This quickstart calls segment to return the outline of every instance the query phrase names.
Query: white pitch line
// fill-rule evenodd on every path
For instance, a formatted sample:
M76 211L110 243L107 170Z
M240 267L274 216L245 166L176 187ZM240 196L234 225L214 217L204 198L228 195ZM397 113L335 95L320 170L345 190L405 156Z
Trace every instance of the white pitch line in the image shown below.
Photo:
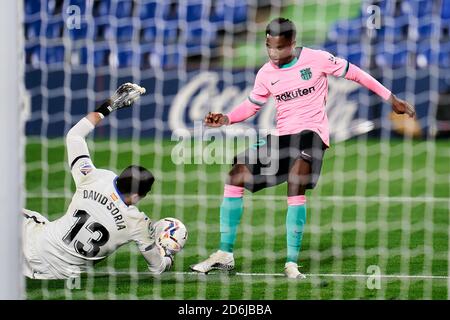
M412 275L390 274L380 274L379 277L381 278L398 279L429 280L434 280L439 279L446 280L450 279L450 276L446 276L442 275L441 276L433 275ZM304 274L308 277L312 277L347 278L362 278L375 277L378 275L370 274L352 274L321 273L317 274ZM230 275L240 276L247 277L285 277L285 275L281 273L245 273L237 272L229 274ZM207 277L210 275L229 275L226 273L219 273L215 272L207 275L201 273L193 272L168 272L158 276L158 277L162 277L172 275L193 275ZM93 272L94 275L153 275L149 272L134 272L116 271L111 272Z
M328 201L337 202L341 201L350 202L407 202L421 203L428 202L450 204L450 198L425 196L426 197L404 197L396 196L392 197L386 196L370 196L366 197L362 196L311 196L311 199L322 201ZM150 194L146 201L158 200L171 201L188 200L192 201L205 200L222 200L223 196L221 195L172 195ZM247 199L258 201L286 201L286 196L276 195L269 195L265 196L259 195L252 195L247 197ZM27 193L26 198L64 198L72 195L67 195L63 193Z

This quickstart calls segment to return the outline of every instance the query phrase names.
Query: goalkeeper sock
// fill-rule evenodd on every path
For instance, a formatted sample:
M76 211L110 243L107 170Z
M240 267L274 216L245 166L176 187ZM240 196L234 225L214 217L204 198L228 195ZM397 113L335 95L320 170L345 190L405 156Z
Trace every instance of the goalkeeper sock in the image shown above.
M300 196L288 197L288 207L286 220L287 242L287 262L292 262L297 263L303 235L303 231L306 220L306 197L303 195Z
M110 99L107 99L94 111L97 112L101 114L105 117L109 115L111 112L112 111L111 104L112 103Z
M241 218L243 210L243 196L244 188L230 185L225 185L224 196L220 209L220 231L221 235L220 240L220 250L232 253L237 233L237 229L240 223Z

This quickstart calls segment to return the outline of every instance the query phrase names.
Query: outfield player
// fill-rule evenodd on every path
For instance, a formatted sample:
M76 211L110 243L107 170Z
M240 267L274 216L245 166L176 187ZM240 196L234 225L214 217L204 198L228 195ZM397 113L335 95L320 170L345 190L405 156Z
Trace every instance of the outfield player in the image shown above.
M190 267L194 271L206 273L213 269L230 270L234 268L233 248L236 238L236 232L242 216L244 187L252 193L287 181L287 202L288 206L286 218L287 254L284 272L288 278L305 278L299 271L297 263L306 219L306 203L305 190L314 188L318 180L325 150L329 147L329 128L325 109L328 87L327 75L331 75L354 81L374 92L384 100L390 103L395 112L401 114L405 113L411 117L415 116L415 108L405 101L399 99L374 78L356 66L327 52L303 47L296 47L296 27L289 19L278 18L271 21L266 28L266 44L269 60L257 73L254 86L247 100L237 106L228 114L209 113L205 118L205 125L215 127L241 122L256 114L264 105L270 96L274 97L277 110L277 134L268 136L235 158L233 167L228 175L224 190L224 197L220 209L220 248L207 259ZM266 174L267 163L279 165L276 174ZM258 159L254 163L249 159Z
M104 102L96 111L90 113L71 128L66 137L68 163L77 189L65 215L51 222L39 213L24 209L23 237L24 273L27 277L37 279L64 279L78 276L90 266L104 259L122 245L134 240L148 264L149 270L156 275L170 268L173 257L155 244L154 235L150 233L151 220L134 206L140 200L150 191L154 180L152 173L145 168L135 165L129 166L118 176L112 171L96 168L91 160L85 137L112 111L131 106L146 90L135 84L127 83L120 86L112 97Z

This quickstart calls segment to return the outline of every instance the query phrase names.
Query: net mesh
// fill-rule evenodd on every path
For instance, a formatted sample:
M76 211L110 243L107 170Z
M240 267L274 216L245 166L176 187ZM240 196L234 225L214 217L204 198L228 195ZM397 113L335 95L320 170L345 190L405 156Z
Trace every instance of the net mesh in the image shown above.
M177 256L172 270L158 277L149 276L145 262L133 244L126 245L78 279L67 281L27 280L27 299L34 299L433 299L450 299L449 261L450 151L448 136L450 77L449 2L445 0L421 1L365 1L349 0L287 1L183 0L179 1L83 0L24 0L26 131L26 206L53 220L65 214L75 188L67 164L64 136L73 125L125 82L134 82L146 88L147 92L133 108L111 114L87 139L95 166L119 172L131 163L143 165L152 171L156 179L152 193L138 205L153 220L171 216L182 220L190 233L186 246ZM395 94L417 107L417 121L409 122L392 117L390 106L357 84L341 79L331 79L327 107L333 146L326 152L319 184L307 194L307 219L299 261L300 269L308 278L300 282L287 281L283 274L286 251L286 184L244 196L244 211L235 246L236 273L213 272L207 276L189 273L189 266L208 257L219 246L219 211L226 175L231 167L229 161L216 162L202 153L213 142L205 138L205 129L199 122L207 112L226 112L246 98L259 68L267 59L264 40L265 25L276 16L287 17L297 24L299 45L324 49L367 70ZM270 101L257 116L233 128L271 129L275 119L274 101ZM238 137L216 152L231 157L246 147ZM180 134L188 135L182 163L176 163L174 153L180 145ZM444 116L437 118L439 108Z

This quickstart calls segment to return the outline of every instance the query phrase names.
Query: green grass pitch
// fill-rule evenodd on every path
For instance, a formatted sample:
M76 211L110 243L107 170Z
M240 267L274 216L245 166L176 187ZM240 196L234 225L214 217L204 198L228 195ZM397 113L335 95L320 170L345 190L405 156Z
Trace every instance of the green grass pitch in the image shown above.
M27 299L334 299L448 299L448 275L450 172L450 148L448 141L354 140L334 144L326 153L321 177L317 188L308 192L308 213L300 258L301 271L311 275L303 282L294 282L273 274L282 273L285 257L285 245L286 183L252 195L246 192L244 216L239 230L235 253L237 272L260 275L216 274L206 276L187 274L189 266L216 250L219 240L219 211L224 179L230 165L205 164L175 165L169 156L175 143L167 140L157 143L152 140L110 142L103 140L90 141L91 154L97 167L119 171L131 163L140 163L153 171L157 179L151 195L138 206L153 219L169 216L181 217L189 231L189 238L185 248L176 258L173 271L156 278L147 275L145 262L133 244L122 247L113 255L96 266L93 275L83 275L79 289L68 290L64 281L26 280ZM52 220L62 215L68 206L74 187L67 166L63 139L40 140L36 138L28 138L26 149L26 208L41 212ZM352 277L352 275L367 275L367 268L371 265L379 266L381 273L394 277L382 278L379 289L368 289L366 277ZM394 275L412 276L416 275L443 276L434 278L401 278ZM107 274L110 270L118 271L118 275ZM162 202L158 195L168 196Z

